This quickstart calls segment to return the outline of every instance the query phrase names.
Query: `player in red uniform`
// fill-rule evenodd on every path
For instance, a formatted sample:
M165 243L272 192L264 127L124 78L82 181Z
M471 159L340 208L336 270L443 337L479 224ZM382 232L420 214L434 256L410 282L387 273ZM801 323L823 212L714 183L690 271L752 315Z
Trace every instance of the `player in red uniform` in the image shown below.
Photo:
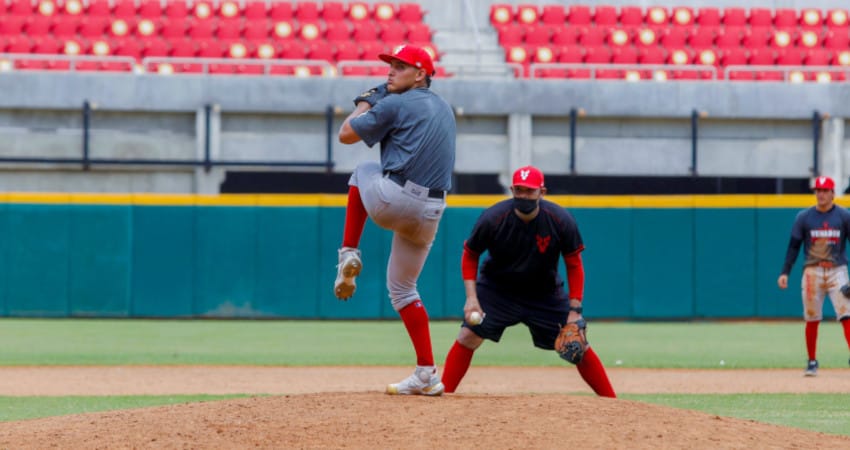
M514 198L499 202L482 213L465 243L462 260L462 275L466 293L465 319L455 343L448 353L443 372L445 392L454 392L470 366L474 351L487 339L498 342L507 327L522 323L530 329L534 346L551 351L564 323L583 322L582 309L584 271L580 254L585 249L577 224L572 215L563 208L542 198L546 192L542 171L532 166L519 168L514 174L511 189ZM604 367L593 349L588 346L577 366L580 375L599 396L616 397ZM561 258L565 261L568 277L569 297L558 273L558 265ZM468 321L472 312L480 312L485 318L479 325L471 325ZM489 254L478 275L479 256L486 250Z
M847 263L846 243L850 236L850 212L843 208L834 204L834 181L830 177L822 176L816 179L814 187L816 199L816 205L798 212L793 226L784 264L777 282L780 289L786 289L788 285L788 275L799 253L802 244L804 251L804 265L802 283L803 316L806 323L805 336L808 359L805 376L816 376L819 364L816 358L816 350L819 325L823 318L823 308L824 298L828 295L833 305L837 318L841 322L848 347L850 347L850 306Z

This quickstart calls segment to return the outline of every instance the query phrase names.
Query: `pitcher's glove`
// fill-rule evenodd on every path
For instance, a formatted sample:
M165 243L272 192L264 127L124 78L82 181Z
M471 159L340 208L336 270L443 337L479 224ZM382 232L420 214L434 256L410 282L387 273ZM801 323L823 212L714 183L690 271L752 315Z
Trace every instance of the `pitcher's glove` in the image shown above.
M586 337L586 322L583 318L575 322L568 323L562 327L558 336L555 342L555 349L561 358L573 364L580 363L585 353L588 343Z
M841 294L842 293L846 298L850 298L850 284L846 284L840 287Z
M355 107L361 102L367 102L373 108L377 102L385 97L389 94L386 83L384 83L364 92L355 98L354 101Z

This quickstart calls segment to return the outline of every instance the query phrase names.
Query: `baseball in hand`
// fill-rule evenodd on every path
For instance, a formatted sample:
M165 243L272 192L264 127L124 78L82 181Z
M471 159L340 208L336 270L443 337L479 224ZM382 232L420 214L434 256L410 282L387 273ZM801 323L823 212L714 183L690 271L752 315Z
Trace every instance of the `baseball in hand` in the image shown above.
M468 323L473 326L478 325L483 321L483 317L482 314L477 311L472 311L469 316Z

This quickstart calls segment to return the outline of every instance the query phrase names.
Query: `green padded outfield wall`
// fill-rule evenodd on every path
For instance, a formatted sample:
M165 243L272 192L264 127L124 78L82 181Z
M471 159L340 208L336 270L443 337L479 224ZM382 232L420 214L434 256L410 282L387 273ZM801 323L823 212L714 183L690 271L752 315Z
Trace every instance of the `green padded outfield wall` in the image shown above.
M356 296L347 302L338 302L331 293L344 217L344 195L258 195L60 194L0 193L0 231L5 238L0 245L0 315L12 317L101 317L371 319L395 318L385 287L386 262L389 256L390 234L368 222L361 244L364 264ZM586 269L585 314L594 319L673 320L736 318L800 318L800 263L795 264L789 289L782 291L775 286L796 212L813 204L813 196L741 196L552 196L548 198L568 208L577 217L587 250L583 253ZM460 318L464 298L459 266L463 242L482 209L503 198L496 196L451 196L438 236L418 286L432 318ZM831 306L825 306L825 316L835 317Z

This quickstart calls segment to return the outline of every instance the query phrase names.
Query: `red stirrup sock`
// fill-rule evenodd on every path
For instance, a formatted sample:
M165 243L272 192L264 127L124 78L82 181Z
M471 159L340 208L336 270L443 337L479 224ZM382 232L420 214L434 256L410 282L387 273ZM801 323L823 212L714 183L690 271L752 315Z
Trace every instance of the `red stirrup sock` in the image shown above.
M848 345L848 348L850 348L850 319L845 319L841 321L841 323L843 328L845 339Z
M816 360L816 350L817 344L818 330L820 322L818 321L810 321L806 322L805 331L806 346L809 360ZM845 325L845 334L847 329Z
M592 348L588 348L582 360L577 366L578 371L584 380L594 391L598 396L605 397L616 398L616 395L611 385L604 367L601 361L595 353Z
M343 245L345 247L358 248L368 214L360 197L358 186L350 186L349 188L344 228Z
M446 393L453 393L465 375L470 365L474 351L463 346L456 340L447 355L443 370L442 379Z
M429 325L429 318L426 310L421 300L417 300L398 311L403 321L415 350L417 358L417 365L424 366L434 366L434 360Z

